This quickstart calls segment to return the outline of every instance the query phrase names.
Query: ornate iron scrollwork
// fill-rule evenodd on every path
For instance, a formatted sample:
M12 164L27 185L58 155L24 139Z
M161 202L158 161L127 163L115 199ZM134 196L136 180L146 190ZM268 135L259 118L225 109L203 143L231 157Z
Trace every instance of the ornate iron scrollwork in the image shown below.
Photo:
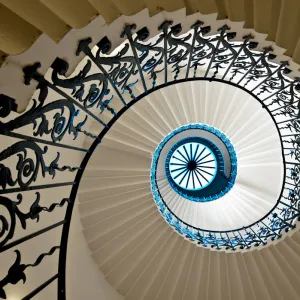
M33 264L21 264L21 254L19 250L15 250L16 255L16 259L14 263L10 268L8 271L7 275L0 281L0 297L4 299L6 299L6 294L4 290L4 287L8 284L16 284L20 281L22 280L24 285L24 282L25 284L27 278L26 277L25 270L29 267L35 267L39 265L41 263L45 256L51 256L58 249L60 249L60 246L54 246L56 247L52 247L48 253L44 253L39 256Z
M0 154L0 207L5 208L6 214L0 214L0 249L10 249L9 245L21 243L54 228L53 226L42 230L19 241L14 241L14 236L17 220L25 231L28 220L38 220L42 211L52 213L56 207L66 205L67 212L65 218L56 226L63 225L63 229L59 263L58 282L58 299L65 299L65 268L68 232L71 220L73 206L80 180L89 158L108 130L130 106L150 93L162 87L186 80L206 79L210 81L217 80L241 87L256 97L274 120L281 138L285 178L280 198L276 206L268 215L247 228L239 228L233 231L215 232L194 228L178 219L163 202L158 203L159 209L166 220L181 234L194 243L219 250L247 249L264 245L270 240L280 238L283 232L293 229L300 216L299 177L300 153L299 149L300 141L299 127L300 87L299 78L290 79L291 71L286 61L276 65L271 47L266 47L263 52L253 51L258 45L251 35L246 35L240 43L231 41L236 35L227 25L221 26L217 35L207 36L211 28L200 21L195 22L188 33L180 36L182 28L180 23L173 26L173 21L164 21L159 28L160 33L152 40L146 41L150 35L149 30L145 27L138 30L134 24L126 25L121 35L127 38L117 53L108 54L112 44L106 36L98 42L93 51L90 47L92 41L89 37L79 42L76 54L85 53L87 57L84 65L79 72L67 78L66 74L69 68L68 61L58 58L52 63L50 76L44 76L38 72L40 62L24 68L24 82L28 85L33 80L37 81L38 94L27 111L13 118L13 112L17 112L17 105L14 99L0 94L0 117L4 119L0 124L0 134L18 140L8 145ZM52 203L47 207L40 206L40 193L36 192L36 198L28 212L24 213L19 208L23 196L20 192L40 188L31 185L39 179L48 175L54 178L57 172L74 171L74 182L60 184L73 185L70 197ZM58 246L45 254L41 254L34 264L30 265L21 264L21 253L16 249L17 259L0 283L0 298L6 298L4 289L7 284L15 284L21 280L27 280L24 271L29 267L37 266L46 255L52 255ZM82 151L86 152L79 168L60 164L60 151L52 161L48 156L48 145L52 147L63 147L69 151ZM79 148L69 142L65 144L61 143L67 135L77 138L80 132L96 140L89 149ZM97 121L103 128L98 136L86 129L89 118ZM12 200L3 194L17 191L17 201ZM140 81L144 89L139 95L134 87ZM106 125L104 120L105 111L109 112L111 119ZM49 101L50 90L58 97L54 101ZM115 100L123 105L118 111L114 107ZM42 188L56 188L59 184L47 184ZM5 160L15 160L14 169ZM27 127L29 134L25 135L19 130Z
M37 180L38 175L42 175L44 178L47 172L50 175L54 178L56 174L56 170L61 171L67 170L72 172L79 169L76 167L72 167L68 166L58 167L58 161L60 157L60 153L58 151L56 158L47 166L44 159L44 154L47 154L48 148L46 145L43 149L35 143L30 141L21 141L16 143L4 150L0 154L0 162L10 157L15 155L18 157L18 161L16 165L17 175L16 173L15 180L10 168L6 166L2 162L0 165L0 185L4 191L7 185L11 186L15 186L17 184L23 189L28 188L31 184ZM30 150L34 153L35 159L29 157L28 153ZM38 173L41 171L41 174Z
M11 239L13 238L15 230L16 224L16 218L18 218L23 229L26 230L27 222L28 219L39 221L41 211L51 212L57 207L62 207L65 203L70 202L69 198L62 199L60 203L52 203L49 207L39 206L40 198L40 193L36 191L36 199L31 206L29 212L23 213L18 207L21 203L23 199L23 195L18 193L17 197L17 201L13 201L6 197L0 196L0 205L1 209L0 222L0 229L1 227L0 236L0 249L4 245ZM3 213L6 211L2 209L5 208L9 215L9 220Z
M25 126L29 124L33 124L33 136L39 136L50 135L53 142L61 141L66 133L73 134L75 139L86 122L87 118L86 116L83 121L79 122L75 127L73 123L75 118L81 112L78 110L76 110L74 105L65 99L58 100L45 105L43 105L43 102L38 103L34 98L33 100L33 104L31 108L23 114L10 121L6 122L7 123L0 122L0 133L11 132L17 129ZM53 112L57 110L58 112L53 116L54 121L52 127L49 125L49 121L46 115L49 112ZM0 95L0 103L4 100L2 95ZM70 114L64 114L68 110ZM38 120L40 121L38 126Z

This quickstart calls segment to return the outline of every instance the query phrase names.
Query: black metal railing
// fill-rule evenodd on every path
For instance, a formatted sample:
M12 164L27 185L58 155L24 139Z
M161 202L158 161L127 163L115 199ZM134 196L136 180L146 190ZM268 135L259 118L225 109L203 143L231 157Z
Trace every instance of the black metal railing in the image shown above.
M68 69L68 62L57 57L46 75L39 74L39 62L24 68L24 81L26 85L36 80L38 85L28 109L20 115L16 113L17 107L15 100L6 95L0 95L0 133L2 137L0 159L0 252L15 251L16 258L7 271L7 275L0 280L0 298L6 299L6 286L25 283L27 268L37 268L42 262L55 253L59 253L57 274L49 274L49 278L22 299L31 299L54 281L58 281L58 299L66 299L65 281L68 238L74 203L82 176L89 159L105 135L122 114L145 96L161 88L186 81L199 80L218 81L233 85L246 91L255 97L269 113L277 128L282 147L282 162L284 166L284 181L280 196L275 206L267 215L250 226L229 232L213 232L193 228L174 217L165 205L161 206L162 213L173 225L177 230L193 241L203 245L223 249L249 248L253 246L265 245L269 239L273 240L281 237L283 231L288 231L294 228L299 215L299 147L300 143L299 122L299 78L292 79L287 76L291 72L286 61L279 64L274 63L275 57L270 46L262 52L254 51L258 44L251 35L247 35L242 42L230 42L235 35L228 26L223 26L217 35L206 36L211 29L199 21L192 25L188 33L180 36L181 24L171 26L173 22L165 21L158 29L162 32L148 43L149 31L145 27L134 33L135 25L127 25L121 35L127 39L116 54L108 55L111 44L107 37L103 38L94 49L90 49L91 39L86 39L79 42L77 54L85 53L84 66L72 76L68 78L64 77ZM22 259L21 245L59 228L62 229L59 245L52 245L48 252L40 253L34 261L26 265ZM34 222L41 224L45 213L54 214L63 208L65 216L61 219L26 235L27 224ZM56 191L63 186L68 195L60 199L55 199ZM90 133L88 128L92 121L98 123L98 134ZM40 204L47 193L51 193L53 202L47 205ZM82 146L83 138L92 140L91 146L86 149ZM22 205L25 199L32 204L29 210L24 212ZM135 87L141 81L143 92L140 93ZM80 164L72 165L75 154ZM37 191L34 198L30 191Z

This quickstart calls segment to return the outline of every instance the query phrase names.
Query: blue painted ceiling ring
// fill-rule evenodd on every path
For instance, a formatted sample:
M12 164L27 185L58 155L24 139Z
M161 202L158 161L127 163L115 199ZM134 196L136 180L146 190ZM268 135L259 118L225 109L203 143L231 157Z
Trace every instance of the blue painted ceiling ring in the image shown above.
M186 137L176 142L167 153L165 163L165 174L168 182L175 192L186 199L197 202L206 202L216 200L225 195L233 187L237 173L237 161L236 154L232 145L228 138L218 130L205 124L190 124L178 128L165 137L154 152L151 170L151 183L152 191L157 190L156 173L158 161L165 146L170 142L172 138L185 131ZM218 146L207 137L202 137L203 133L208 133L218 141ZM194 136L195 130L199 130L200 136ZM191 130L191 136L188 136L188 130ZM220 142L224 145L221 151Z
M214 144L207 140L199 137L189 137L178 142L172 147L167 156L165 166L167 177L170 183L184 190L191 191L197 191L205 188L214 181L218 171L221 167L224 173L224 163L222 155L218 148Z

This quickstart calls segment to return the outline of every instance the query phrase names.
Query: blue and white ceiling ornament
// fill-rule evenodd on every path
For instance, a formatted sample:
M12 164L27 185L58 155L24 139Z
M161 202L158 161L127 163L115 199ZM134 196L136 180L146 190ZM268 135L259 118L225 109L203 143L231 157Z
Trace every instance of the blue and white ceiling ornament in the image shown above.
M176 142L171 148L167 154L165 162L165 173L170 185L178 194L187 199L197 202L204 202L216 200L221 197L230 190L234 183L236 177L237 167L237 160L235 150L227 137L218 130L210 126L203 124L190 124L181 127L170 133L160 144L157 148L155 154L151 172L154 174L157 166L158 158L163 148L167 145L171 145L174 137L178 138L182 132L185 137ZM153 181L151 186L156 187ZM152 179L156 177L153 174Z
M209 146L205 144L205 140L195 138L191 137L183 140L175 145L171 151L166 162L166 169L168 173L168 178L181 188L188 190L195 191L200 190L205 188L213 182L217 173L219 164L214 153Z

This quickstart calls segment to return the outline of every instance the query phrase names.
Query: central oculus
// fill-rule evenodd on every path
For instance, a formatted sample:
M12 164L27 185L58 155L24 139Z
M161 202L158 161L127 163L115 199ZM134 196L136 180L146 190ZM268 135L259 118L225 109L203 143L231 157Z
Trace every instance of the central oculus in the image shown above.
M151 188L155 199L161 199L160 190L167 188L166 183L179 195L186 199L197 202L206 202L215 200L220 198L228 192L232 187L235 181L237 168L237 161L234 149L230 141L222 132L211 126L204 124L190 124L178 128L173 131L163 139L154 152L151 169Z
M203 144L201 139L197 138L193 138L191 142L191 138L188 138L181 141L172 148L166 160L166 167L173 181L180 187L187 190L199 190L204 188L210 184L214 179L217 173L218 163L215 155L212 149L207 144Z

